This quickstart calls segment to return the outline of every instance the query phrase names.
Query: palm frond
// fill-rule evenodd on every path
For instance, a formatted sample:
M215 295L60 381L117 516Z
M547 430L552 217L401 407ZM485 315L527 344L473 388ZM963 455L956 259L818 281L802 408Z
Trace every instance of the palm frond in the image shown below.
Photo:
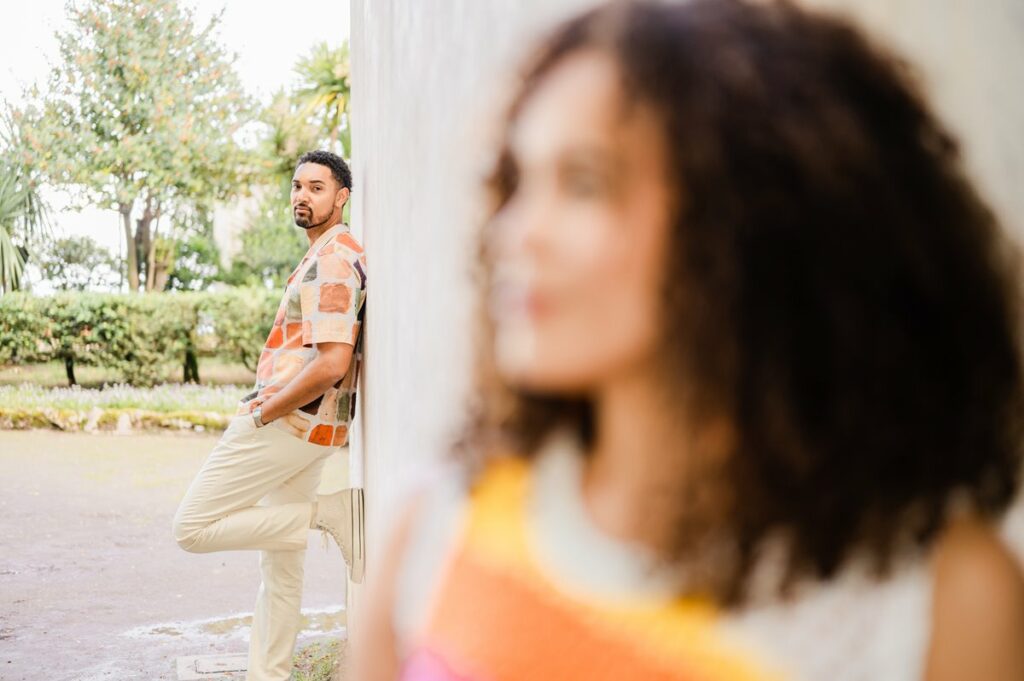
M10 291L21 287L24 262L23 246L17 245L15 238L25 246L35 245L51 235L50 213L38 190L38 181L33 175L31 167L19 157L20 139L18 127L10 110L6 110L0 117L0 290Z

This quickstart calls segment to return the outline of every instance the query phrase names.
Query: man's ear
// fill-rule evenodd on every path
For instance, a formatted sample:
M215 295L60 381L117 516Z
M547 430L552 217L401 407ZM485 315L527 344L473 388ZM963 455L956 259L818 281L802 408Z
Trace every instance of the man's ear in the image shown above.
M338 192L335 199L335 207L341 209L348 200L350 196L350 190L346 187L342 187Z

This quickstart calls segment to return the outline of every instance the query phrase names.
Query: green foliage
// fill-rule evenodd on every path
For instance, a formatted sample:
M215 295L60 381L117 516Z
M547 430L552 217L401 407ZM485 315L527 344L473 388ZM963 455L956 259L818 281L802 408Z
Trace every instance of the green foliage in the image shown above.
M30 247L41 243L49 232L48 209L38 193L39 178L23 149L24 144L21 132L10 113L5 111L0 121L0 292L15 290L21 287L23 268Z
M146 195L155 199L224 197L235 189L246 158L232 136L248 118L251 110L229 56L213 38L219 15L204 27L197 26L193 12L180 6L176 0L93 0L68 6L71 30L57 34L61 57L51 75L46 91L32 90L33 105L24 114L33 122L26 135L35 158L59 184L77 185L87 192L92 204L112 209Z
M314 642L295 653L293 657L293 675L294 681L330 681L339 665L339 659L342 654L343 641L333 640L327 643L321 642Z
M297 160L304 152L320 147L325 132L312 117L308 105L296 94L279 90L274 95L269 105L262 111L259 119L266 131L260 142L258 150L264 182L275 188L290 192L291 181Z
M296 93L299 101L304 102L308 112L313 113L320 119L322 129L327 132L333 150L341 134L348 131L347 108L351 90L350 77L349 49L347 42L336 48L331 48L326 42L314 45L309 55L298 62L295 69L304 84ZM348 157L350 152L348 140L349 136L345 134L342 141L341 155Z
M0 386L28 384L45 388L54 388L67 385L66 368L62 361L55 360L26 364L0 364ZM253 373L232 357L199 356L197 370L202 375L202 386L235 385L252 385ZM100 388L120 383L124 378L115 370L101 366L84 365L74 367L78 386L82 388ZM178 364L168 364L165 372L160 376L159 385L187 385L182 376L182 366Z
M48 338L51 324L45 313L44 299L24 293L14 293L0 297L0 364L27 364L45 361L52 356Z
M350 90L349 52L347 43L333 49L325 42L313 46L308 56L298 62L295 69L301 80L298 88L290 92L279 90L261 114L260 121L265 129L257 152L262 179L259 192L261 199L251 218L251 223L241 235L241 251L234 256L230 270L223 277L224 281L235 285L281 287L309 246L301 230L294 229L290 203L291 181L298 158L307 151L320 148L331 149L347 157L349 134L347 112Z
M275 315L278 294L264 289L235 289L216 293L179 293L135 295L91 293L64 293L40 298L17 292L0 298L0 362L17 364L61 360L75 364L97 365L115 369L125 382L135 385L153 385L165 373L169 364L181 365L188 350L237 359L253 371Z
M233 385L211 386L179 385L163 385L156 387L134 387L126 385L109 385L102 389L94 389L63 387L50 388L29 384L11 386L0 386L0 408L9 410L19 408L34 410L49 408L72 411L88 411L94 408L107 409L134 409L165 413L180 411L213 412L223 414L232 414L237 406L240 392L247 390L249 386Z
M170 241L168 245L174 249L173 264L167 284L166 290L197 291L204 290L217 281L221 281L223 276L221 271L218 248L212 237L202 234L194 234L182 239Z
M122 214L128 249L130 289L137 288L141 272L146 274L146 289L162 289L169 263L155 256L160 218L183 208L237 195L247 190L255 168L249 154L235 141L237 131L252 118L252 105L244 94L230 57L214 37L220 18L219 14L203 27L197 24L193 11L172 0L92 0L68 5L69 30L57 34L61 55L44 89L34 88L27 95L30 105L16 117L27 141L27 156L55 185L74 190L79 204L115 209ZM165 249L161 255L173 258L173 251ZM131 216L136 216L135 231L131 231Z
M308 240L299 228L294 227L289 202L272 193L263 199L249 227L240 234L241 250L233 257L230 270L222 276L225 282L239 286L263 286L276 289L282 288L290 274L298 264L309 246Z
M55 288L62 291L74 290L79 291L100 289L105 290L116 290L119 284L118 262L116 258L92 238L85 236L71 236L54 240L41 247L33 259L37 263L44 278Z
M255 372L260 353L271 329L280 299L280 292L259 288L235 288L213 294L195 295L199 324L197 330L198 348L240 361L248 370Z

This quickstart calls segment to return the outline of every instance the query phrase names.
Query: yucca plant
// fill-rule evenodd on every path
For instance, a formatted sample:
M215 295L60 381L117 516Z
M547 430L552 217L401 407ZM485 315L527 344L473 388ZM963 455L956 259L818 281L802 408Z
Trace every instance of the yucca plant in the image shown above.
M15 118L8 110L0 119L0 292L9 292L22 286L24 265L30 247L39 243L50 233L49 212L38 191L38 185L31 169L31 157L19 156L22 152Z
M302 86L296 93L306 104L310 113L321 119L325 129L329 133L332 149L336 146L340 135L342 139L342 155L348 157L349 153L348 142L346 112L351 90L350 79L349 49L347 42L336 48L331 48L327 43L323 42L313 46L311 53L296 64L295 70L302 80Z

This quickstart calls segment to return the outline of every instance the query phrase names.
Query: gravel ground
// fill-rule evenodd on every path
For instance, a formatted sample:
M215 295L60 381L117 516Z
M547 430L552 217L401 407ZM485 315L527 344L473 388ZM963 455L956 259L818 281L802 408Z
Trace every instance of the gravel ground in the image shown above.
M209 435L152 435L70 434L51 431L0 431L0 679L7 681L90 681L102 679L175 679L174 662L179 655L246 652L249 619L259 581L256 551L196 555L181 551L171 537L171 522L178 502L217 438ZM324 551L318 534L311 534L306 564L306 588L303 607L308 623L299 643L343 636L345 587L342 557L332 542ZM344 487L344 461L340 453L329 459L322 490Z

